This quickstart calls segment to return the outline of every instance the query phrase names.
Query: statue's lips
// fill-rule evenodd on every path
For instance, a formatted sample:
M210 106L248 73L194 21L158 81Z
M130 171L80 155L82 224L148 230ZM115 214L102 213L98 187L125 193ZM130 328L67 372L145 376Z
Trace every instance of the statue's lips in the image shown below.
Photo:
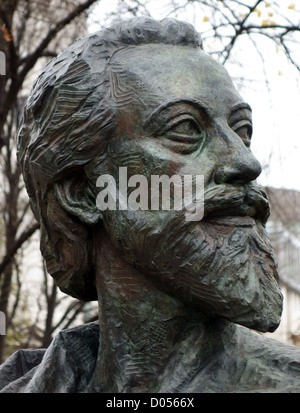
M254 186L249 186L244 188L228 187L227 186L219 188L215 187L207 191L204 198L204 215L203 220L212 222L228 223L228 225L243 225L252 226L261 223L264 227L270 214L269 202L264 192Z
M254 206L250 206L246 204L243 204L232 208L216 209L209 211L204 217L205 221L215 225L239 226L246 227L252 227L256 225L258 220L260 222L258 211Z

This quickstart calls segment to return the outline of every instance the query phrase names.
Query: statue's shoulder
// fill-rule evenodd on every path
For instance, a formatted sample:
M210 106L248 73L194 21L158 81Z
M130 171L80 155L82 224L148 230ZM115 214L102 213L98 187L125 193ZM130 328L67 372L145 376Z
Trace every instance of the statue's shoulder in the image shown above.
M239 384L243 386L245 380L245 391L251 390L251 382L253 379L253 391L267 392L271 391L282 392L300 392L300 348L295 346L284 343L243 327L238 326L236 330L237 334L236 338L237 362L236 377L239 377ZM255 385L255 381L258 388Z
M8 358L0 367L0 392L10 393L22 392L32 377L38 366L41 362L47 349L20 349Z
M294 361L300 362L300 347L285 343L278 340L257 332L241 326L236 326L236 332L237 342L240 343L240 346L245 352L250 354L259 358L263 356L269 359L269 358L286 363Z
M27 392L70 392L83 390L93 373L98 351L99 339L99 327L98 322L93 322L65 330L63 330L56 335L48 349L36 349L20 350L13 354L4 364L0 366L0 392L8 393Z

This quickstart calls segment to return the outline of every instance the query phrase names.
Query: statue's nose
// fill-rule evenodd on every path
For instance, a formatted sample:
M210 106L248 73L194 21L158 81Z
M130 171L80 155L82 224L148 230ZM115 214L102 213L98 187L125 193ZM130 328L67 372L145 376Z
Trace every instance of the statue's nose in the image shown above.
M234 139L230 139L230 143L227 144L227 151L222 158L222 162L216 170L214 176L214 180L216 184L221 184L225 183L232 184L246 184L256 179L260 175L262 170L260 164L251 151L247 148L239 137L236 134Z
M254 180L259 176L261 172L261 168L259 164L257 166L253 166L245 167L245 165L235 166L225 166L219 169L215 174L215 183L220 184L224 183L239 184L243 184L248 183Z

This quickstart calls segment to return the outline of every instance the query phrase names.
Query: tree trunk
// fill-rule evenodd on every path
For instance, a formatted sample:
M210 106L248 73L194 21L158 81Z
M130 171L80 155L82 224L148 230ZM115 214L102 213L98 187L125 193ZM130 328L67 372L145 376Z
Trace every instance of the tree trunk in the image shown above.
M6 318L6 331L9 325L8 308L9 298L11 290L11 284L13 271L12 269L12 265L10 265L6 267L1 285L0 306L0 311L1 311L5 314ZM0 335L0 364L3 362L5 349L6 338L4 335Z
M52 284L51 294L49 296L47 291L46 293L47 303L47 315L45 324L45 328L43 336L42 345L43 348L47 348L51 342L52 341L53 323L53 318L56 305L57 289L57 288L54 282Z

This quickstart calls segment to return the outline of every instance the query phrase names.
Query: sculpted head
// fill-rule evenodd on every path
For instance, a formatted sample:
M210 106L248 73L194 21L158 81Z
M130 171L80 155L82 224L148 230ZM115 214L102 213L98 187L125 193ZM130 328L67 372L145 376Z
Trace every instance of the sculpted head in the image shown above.
M249 149L252 130L251 110L238 93L225 69L202 51L201 38L191 25L169 19L159 22L149 19L137 18L80 39L47 65L34 85L26 106L19 134L18 152L33 210L41 226L41 249L49 271L62 291L84 300L97 300L95 285L95 243L104 232L125 261L146 277L154 279L158 288L179 299L187 305L261 331L273 331L280 321L282 298L279 288L276 264L265 228L269 213L269 205L265 194L254 182L261 172L261 166ZM128 177L139 174L150 180L153 175L202 175L204 179L204 218L198 221L186 221L184 210L98 210L96 202L98 192L97 177L108 173L118 181L119 167L127 167Z

